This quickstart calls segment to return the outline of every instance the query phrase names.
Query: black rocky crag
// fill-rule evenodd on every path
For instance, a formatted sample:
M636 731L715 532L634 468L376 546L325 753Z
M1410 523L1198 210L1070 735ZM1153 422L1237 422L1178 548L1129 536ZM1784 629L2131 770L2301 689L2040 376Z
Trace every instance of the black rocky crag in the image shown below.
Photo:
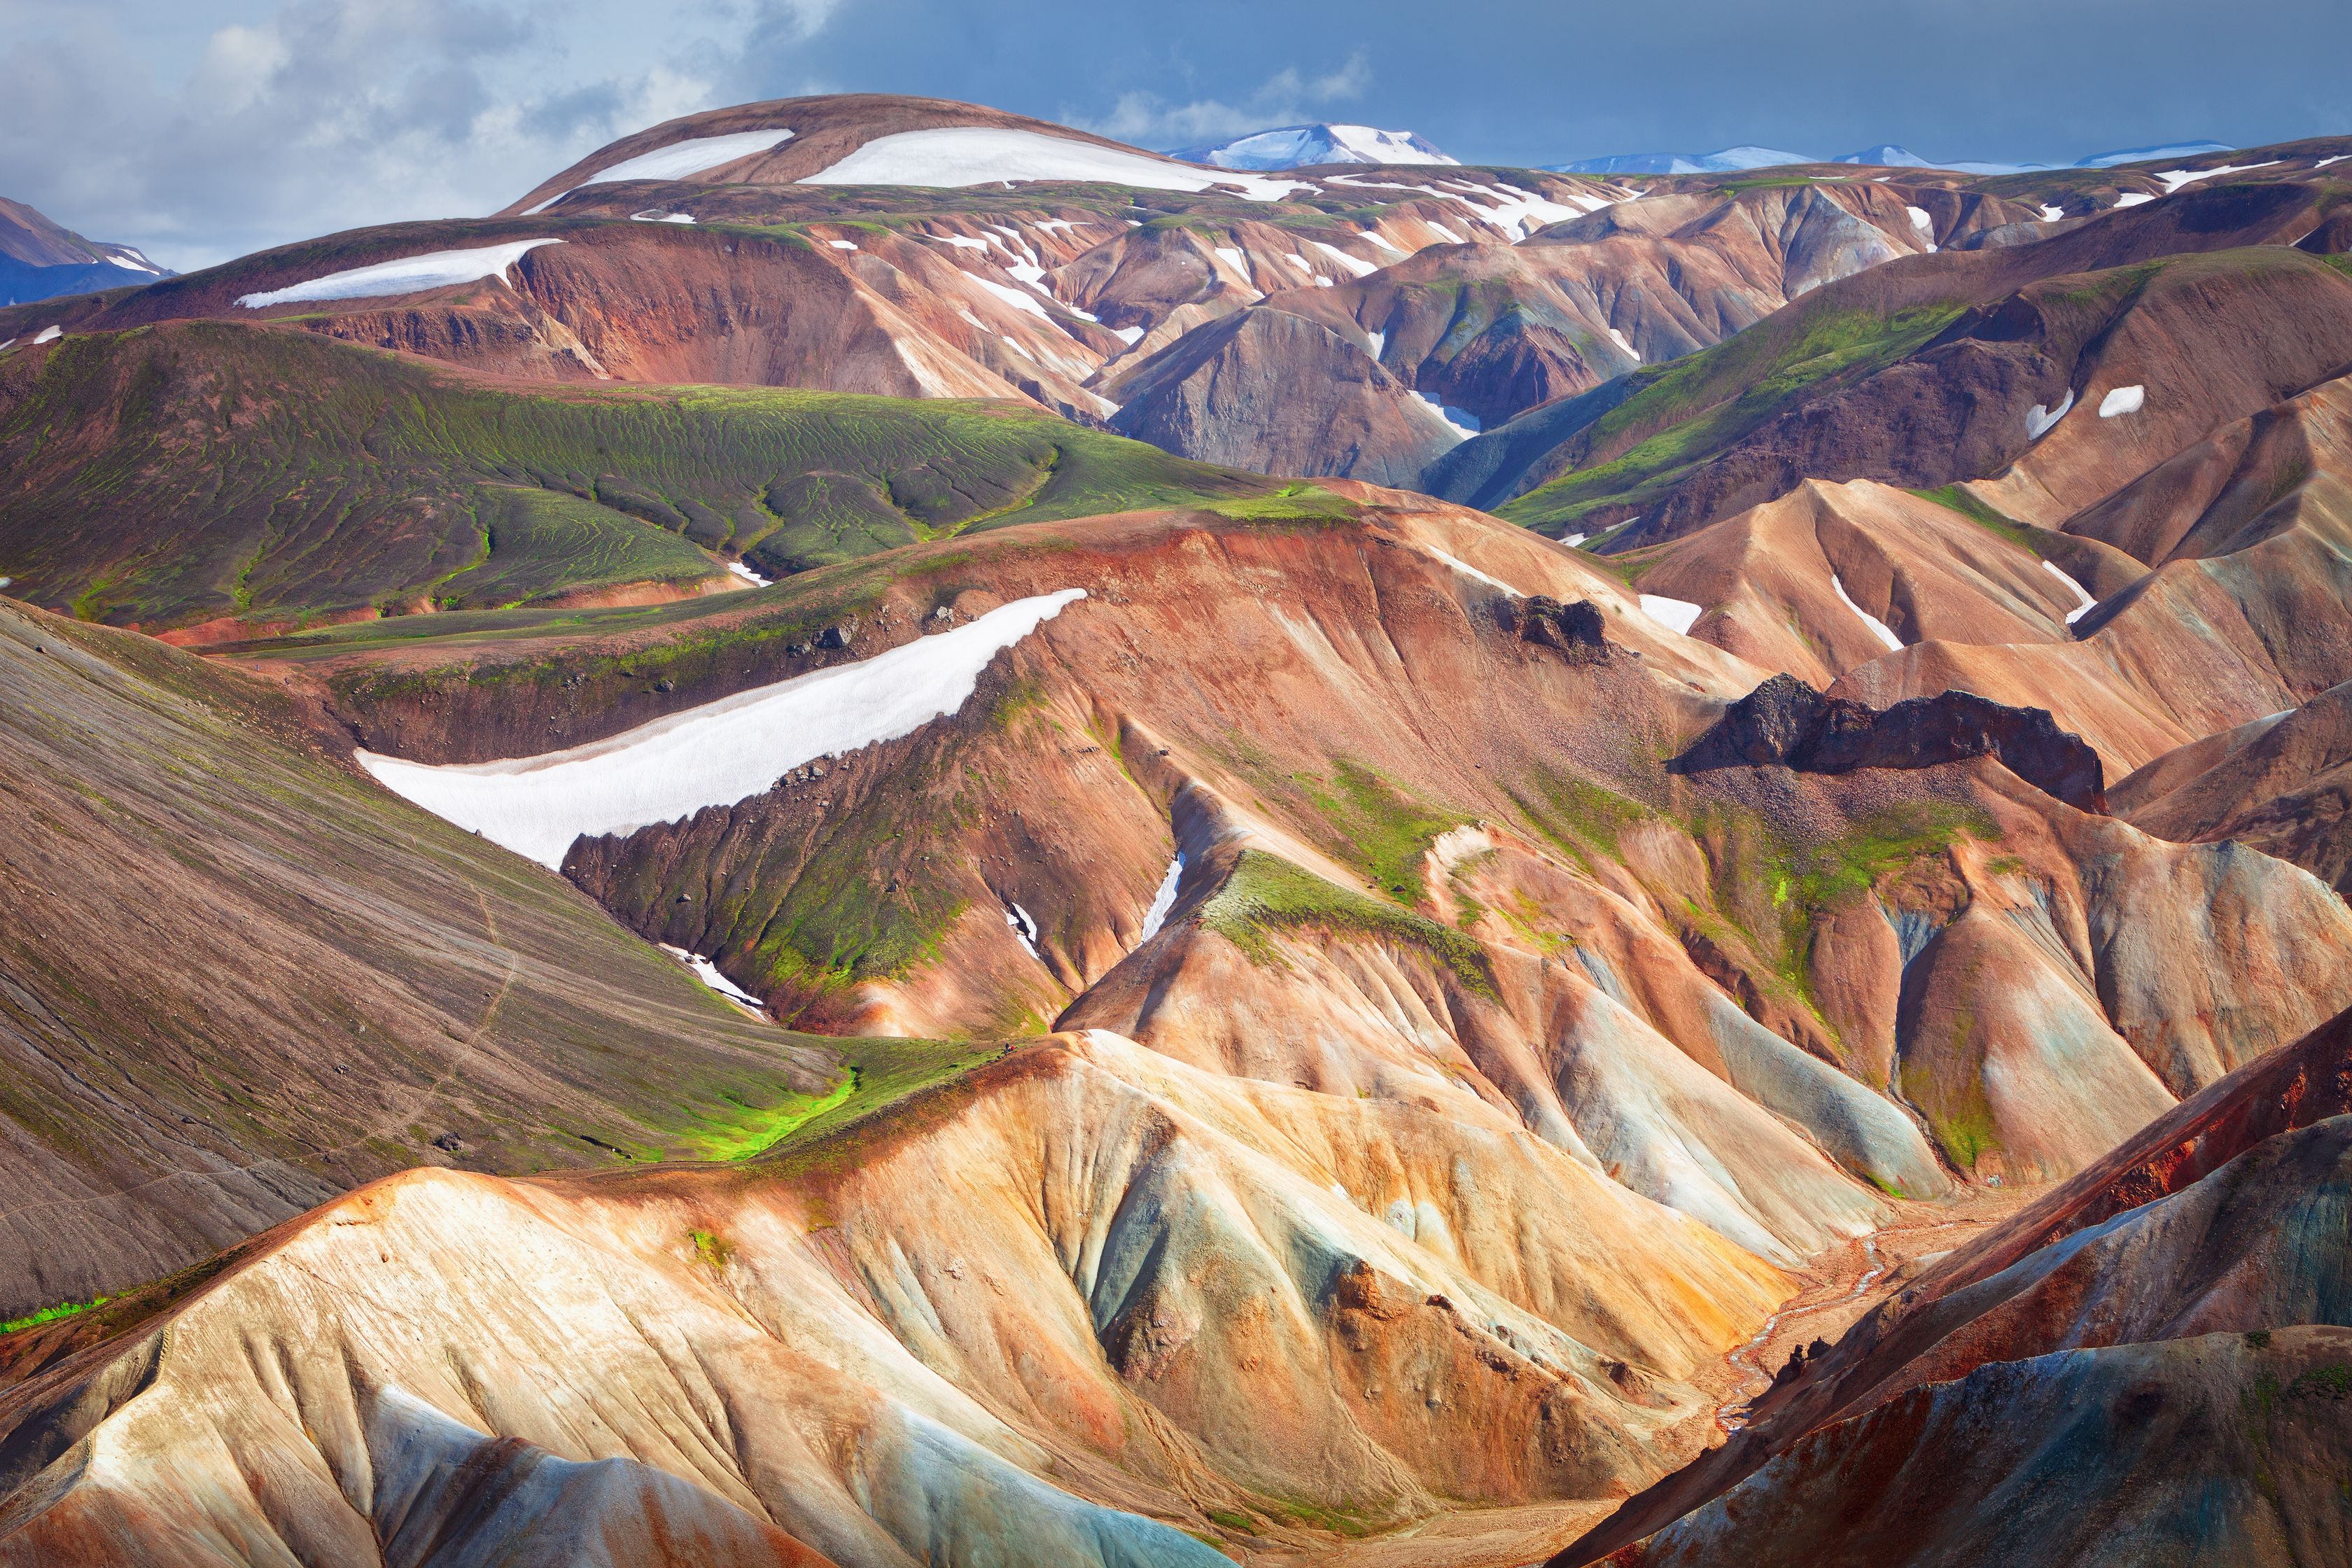
M2047 794L2085 811L2106 812L2102 762L2080 737L2060 729L2047 710L2010 707L1959 689L1906 700L1882 710L1852 700L1827 697L1795 677L1780 673L1729 706L1716 725L1671 765L1685 773L1739 765L1784 766L1807 773L1841 773L1863 768L1914 769L1989 755Z

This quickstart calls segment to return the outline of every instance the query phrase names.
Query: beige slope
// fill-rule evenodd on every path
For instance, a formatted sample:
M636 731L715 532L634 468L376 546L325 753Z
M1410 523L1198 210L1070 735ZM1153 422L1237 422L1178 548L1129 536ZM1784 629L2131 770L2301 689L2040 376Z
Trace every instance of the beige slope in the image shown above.
M784 1175L676 1173L619 1186L542 1187L419 1173L340 1199L133 1340L12 1392L0 1405L19 1492L0 1516L0 1561L192 1560L197 1541L233 1539L257 1562L287 1545L362 1562L418 1447L464 1447L463 1428L534 1446L565 1461L620 1461L688 1483L666 1496L670 1515L739 1542L767 1523L845 1564L994 1562L1013 1546L1073 1563L1212 1561L1180 1535L1081 1502L1153 1512L1206 1531L1210 1506L1279 1533L1283 1498L1372 1521L1427 1510L1433 1493L1499 1501L1623 1493L1689 1446L1701 1406L1677 1381L1759 1318L1780 1289L1773 1270L1492 1118L1482 1123L1214 1078L1100 1033L1030 1048L877 1126L810 1149ZM428 1491L425 1522L462 1544L485 1516ZM1398 1205L1418 1216L1419 1241L1395 1228ZM137 1400L113 1369L145 1369ZM132 1456L172 1455L159 1475Z
M1889 653L1886 642L1863 617L1874 616L1906 646L1930 641L2008 644L2072 641L2065 617L2080 598L2030 551L1946 506L1867 479L1832 485L1809 480L1791 492L1662 547L1634 555L1642 590L1700 605L1706 610L1692 633L1757 665L1787 671L1821 687Z

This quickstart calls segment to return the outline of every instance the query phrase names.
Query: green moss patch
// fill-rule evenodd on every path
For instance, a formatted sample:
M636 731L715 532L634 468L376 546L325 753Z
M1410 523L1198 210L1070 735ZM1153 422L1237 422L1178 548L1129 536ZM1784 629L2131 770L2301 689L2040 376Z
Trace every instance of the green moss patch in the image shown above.
M1671 364L1636 373L1640 388L1600 416L1579 438L1589 457L1579 468L1502 505L1497 515L1548 531L1559 531L1601 506L1640 506L1675 483L1704 458L1830 386L1855 382L1923 346L1963 314L1958 301L1916 306L1891 313L1842 306L1801 301L1785 323L1775 319Z
M0 1321L0 1334L10 1334L26 1329L76 1316L105 1305L116 1299L112 1296L100 1295L85 1301L58 1303L20 1317Z
M1411 904L1426 893L1420 865L1433 838L1473 819L1422 801L1370 767L1340 758L1328 780L1300 774L1292 779L1332 829L1340 857L1361 870L1384 891Z
M1245 849L1224 885L1201 910L1196 923L1229 940L1256 964L1278 967L1283 962L1273 940L1279 932L1315 928L1338 935L1361 935L1418 946L1445 965L1472 993L1492 1000L1496 994L1485 952L1469 937L1421 915L1340 887L1276 855Z

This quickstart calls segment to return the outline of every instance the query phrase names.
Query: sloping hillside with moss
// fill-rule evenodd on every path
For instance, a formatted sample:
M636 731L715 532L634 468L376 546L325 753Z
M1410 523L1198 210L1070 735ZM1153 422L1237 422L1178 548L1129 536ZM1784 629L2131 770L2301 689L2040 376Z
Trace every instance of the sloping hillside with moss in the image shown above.
M638 584L688 584L720 574L730 557L770 577L992 524L1245 498L1275 487L1011 405L887 398L768 388L548 387L497 382L302 334L208 321L67 339L40 361L11 362L0 401L0 574L16 578L16 594L81 617L153 629L226 616L296 619L338 613L509 606Z

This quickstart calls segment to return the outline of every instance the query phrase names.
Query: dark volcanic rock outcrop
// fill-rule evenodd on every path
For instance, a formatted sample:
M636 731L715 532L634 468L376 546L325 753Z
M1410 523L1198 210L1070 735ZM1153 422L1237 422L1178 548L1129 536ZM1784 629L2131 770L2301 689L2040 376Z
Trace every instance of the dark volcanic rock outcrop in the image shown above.
M2095 751L2059 727L2046 710L2005 706L1961 690L1902 701L1883 711L1848 699L1826 697L1796 678L1779 674L1737 702L1675 765L1684 773L1741 765L1780 765L1804 772L1839 773L1864 768L1920 768L1981 756L1992 756L2026 781L2080 809L2105 812L2103 766Z
M1504 626L1524 641L1559 650L1577 662L1607 659L1612 648L1605 635L1605 622L1600 608L1588 599L1564 605L1546 595L1533 595L1523 602L1510 599L1498 600L1496 614Z

